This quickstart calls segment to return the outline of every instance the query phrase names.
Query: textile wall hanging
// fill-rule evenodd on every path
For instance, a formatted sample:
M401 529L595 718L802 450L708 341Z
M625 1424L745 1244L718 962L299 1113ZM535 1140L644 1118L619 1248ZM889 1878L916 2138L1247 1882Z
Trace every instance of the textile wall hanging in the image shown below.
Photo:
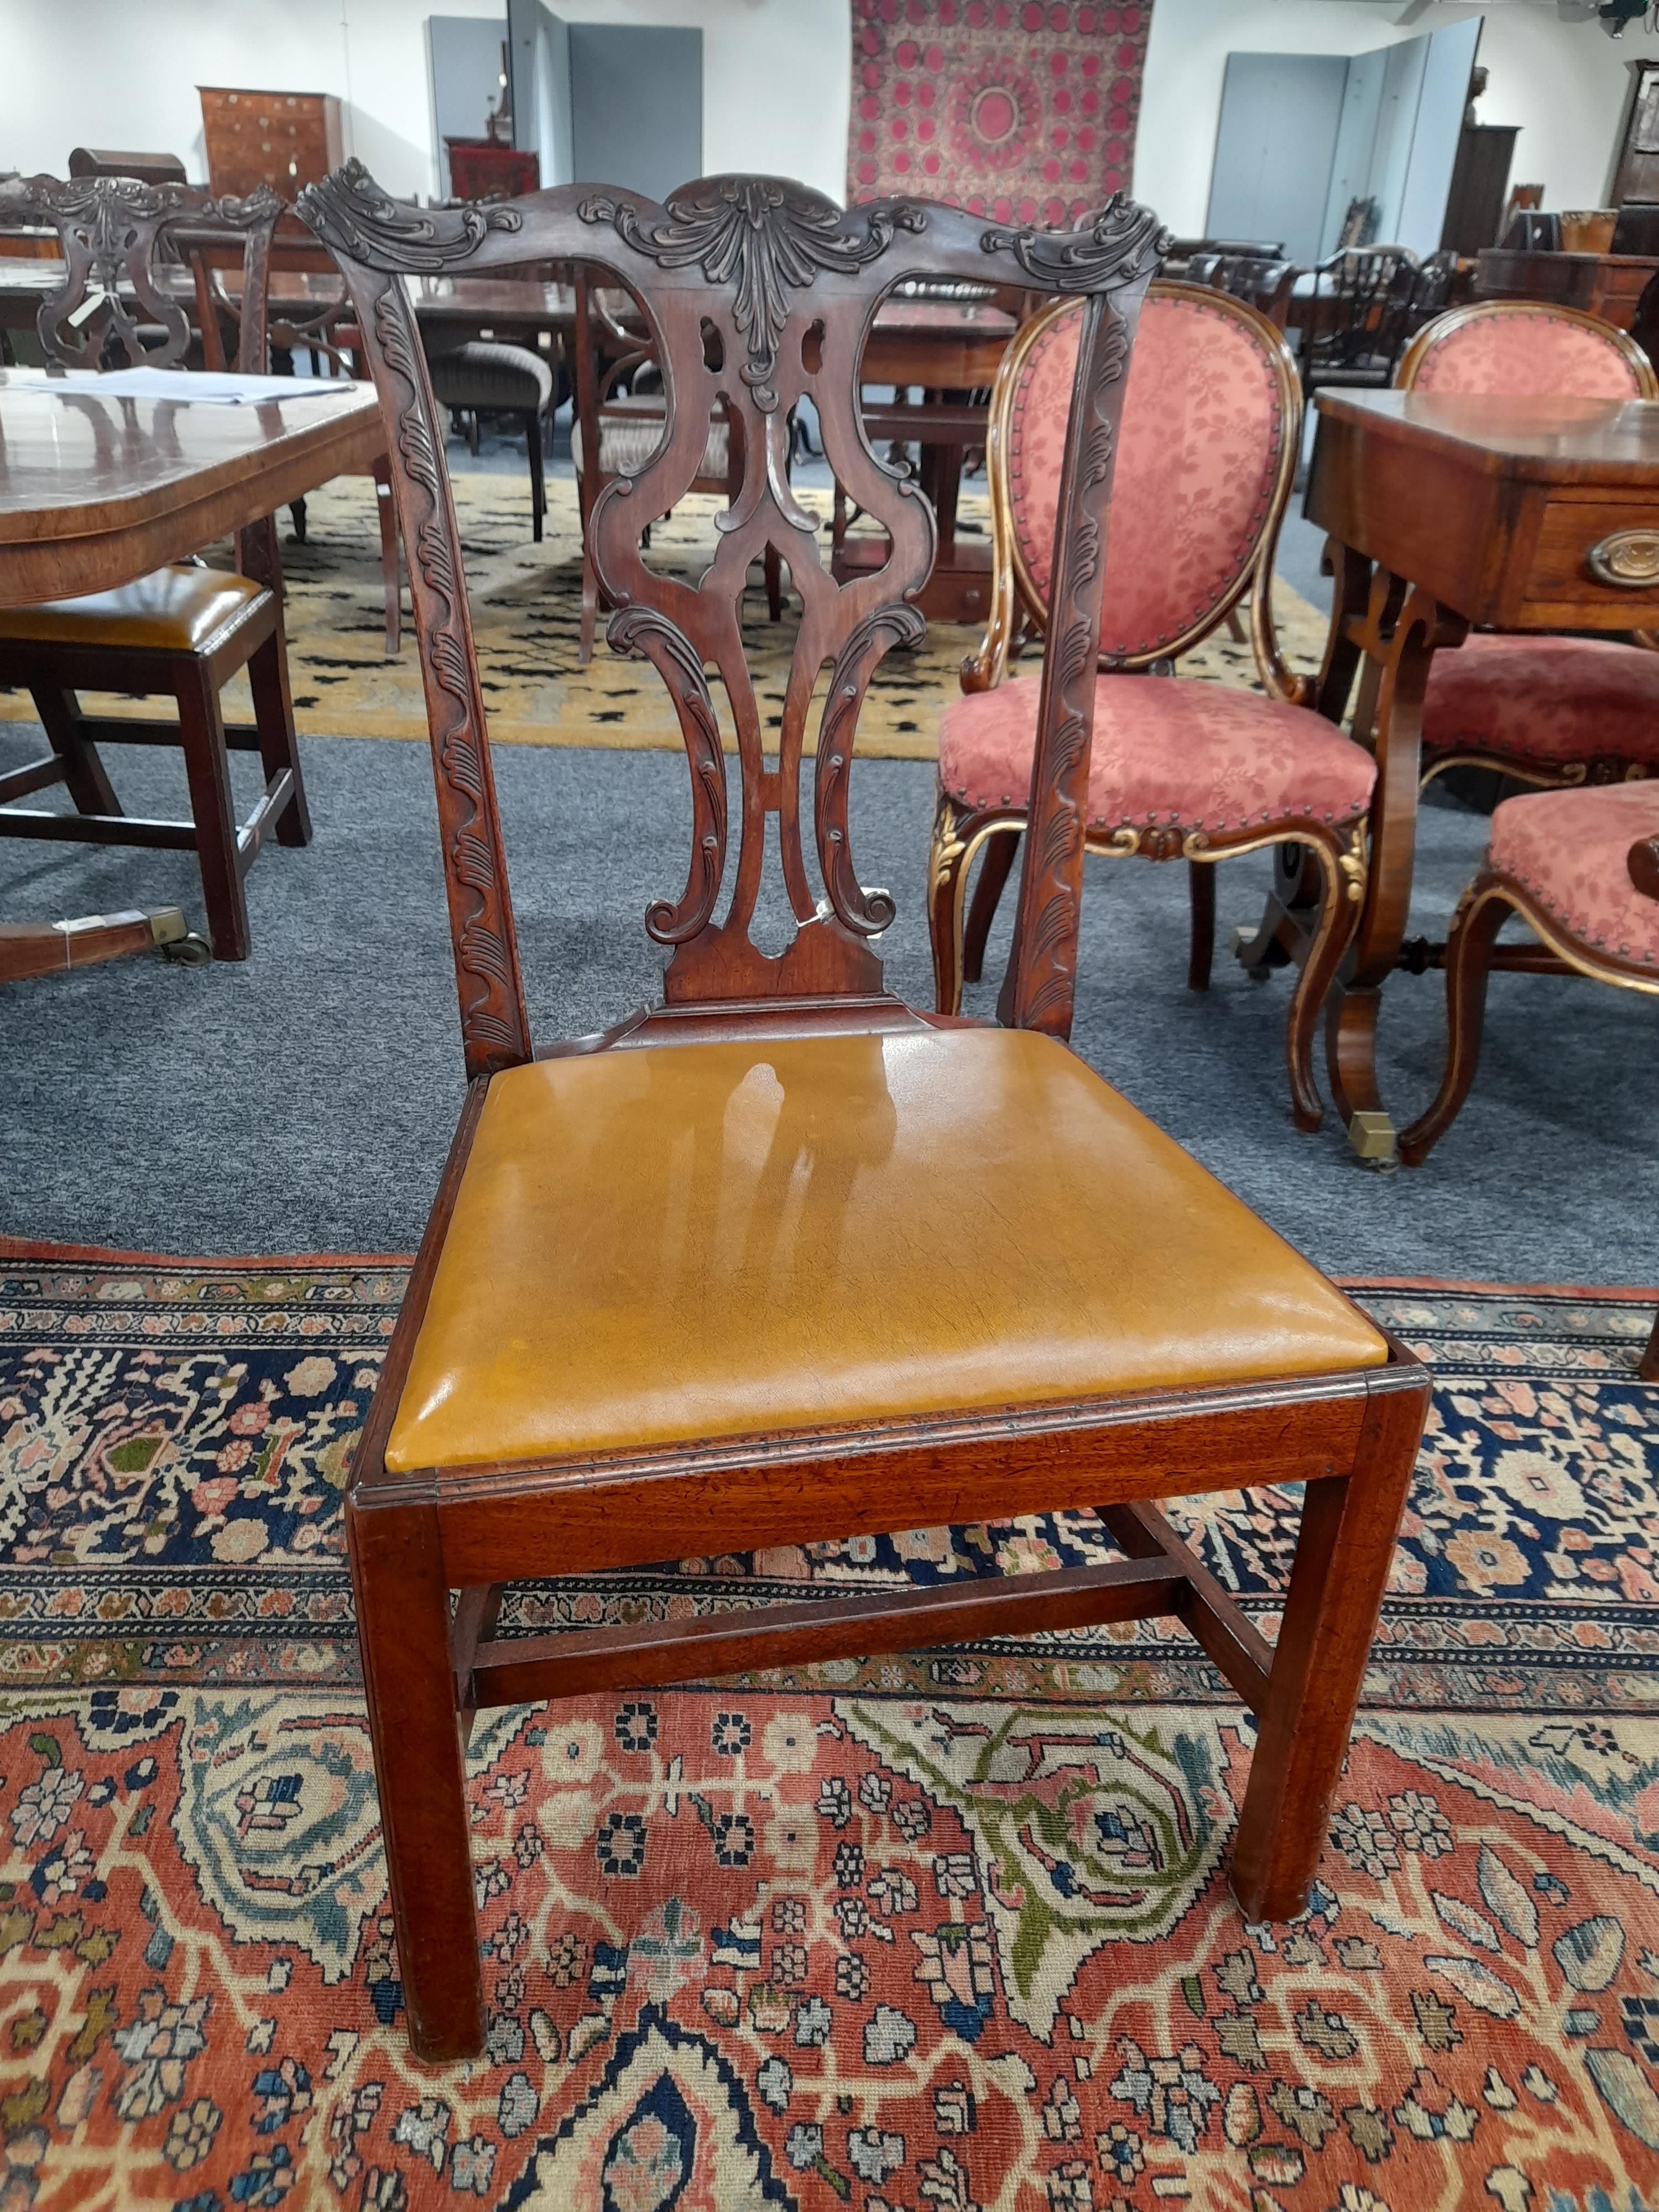
M1129 181L1151 6L1079 4L1077 0L852 0L854 84L848 158L848 202L908 193L950 201L995 219L1058 225L1094 208Z

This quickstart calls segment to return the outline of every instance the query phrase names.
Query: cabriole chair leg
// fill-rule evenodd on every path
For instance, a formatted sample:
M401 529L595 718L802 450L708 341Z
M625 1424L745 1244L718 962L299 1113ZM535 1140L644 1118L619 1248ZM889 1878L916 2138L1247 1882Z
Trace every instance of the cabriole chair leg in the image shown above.
M1302 848L1305 858L1316 860L1322 872L1322 904L1305 959L1295 978L1286 1018L1286 1059L1294 1122L1298 1128L1311 1131L1320 1127L1324 1114L1315 1069L1315 1048L1321 1009L1334 982L1359 917L1360 904L1347 896L1347 885L1336 849L1310 842Z
M985 951L995 914L1018 848L1020 833L1014 830L996 830L985 841L980 871L971 902L963 941L962 973L964 981L977 981L981 980Z
M1419 1165L1448 1130L1467 1099L1478 1067L1484 1024L1484 1012L1492 947L1512 908L1496 889L1481 895L1478 878L1455 915L1445 949L1448 1040L1446 1065L1439 1091L1428 1109L1398 1136L1399 1158L1407 1165Z

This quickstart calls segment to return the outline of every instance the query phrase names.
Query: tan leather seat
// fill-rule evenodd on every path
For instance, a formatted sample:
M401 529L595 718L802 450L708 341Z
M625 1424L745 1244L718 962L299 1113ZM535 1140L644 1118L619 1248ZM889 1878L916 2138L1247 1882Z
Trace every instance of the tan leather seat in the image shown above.
M191 565L162 568L121 587L97 594L0 611L0 640L181 652L197 651L264 592L255 580Z
M389 1469L464 1465L1160 1387L1327 1373L1385 1362L1385 1341L1354 1307L1243 1206L1063 1046L1030 1032L968 1030L615 1050L518 1067L491 1080L385 1457Z

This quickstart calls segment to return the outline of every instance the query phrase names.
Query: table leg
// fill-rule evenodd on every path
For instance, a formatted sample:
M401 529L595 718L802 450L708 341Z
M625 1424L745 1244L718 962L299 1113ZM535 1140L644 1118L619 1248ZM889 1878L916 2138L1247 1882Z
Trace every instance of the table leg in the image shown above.
M1358 741L1372 740L1378 768L1370 819L1370 857L1365 897L1352 945L1327 1005L1327 1066L1333 1097L1354 1149L1363 1158L1388 1161L1395 1158L1395 1132L1376 1085L1376 1037L1382 986L1398 962L1409 908L1420 766L1422 708L1434 651L1462 644L1468 625L1428 593L1380 568L1371 576L1364 613L1343 619L1347 641L1365 657L1352 726Z
M53 923L0 925L0 982L13 981L84 966L163 945L185 944L188 934L184 917L177 907L144 912L134 910L111 915L94 915Z

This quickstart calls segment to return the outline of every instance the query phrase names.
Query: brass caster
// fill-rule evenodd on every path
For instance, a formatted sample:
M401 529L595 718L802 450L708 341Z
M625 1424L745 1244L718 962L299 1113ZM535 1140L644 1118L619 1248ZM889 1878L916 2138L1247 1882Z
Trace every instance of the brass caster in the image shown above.
M1347 1127L1348 1141L1359 1163L1377 1171L1392 1172L1399 1164L1396 1136L1390 1117L1384 1112L1364 1110L1355 1112Z

